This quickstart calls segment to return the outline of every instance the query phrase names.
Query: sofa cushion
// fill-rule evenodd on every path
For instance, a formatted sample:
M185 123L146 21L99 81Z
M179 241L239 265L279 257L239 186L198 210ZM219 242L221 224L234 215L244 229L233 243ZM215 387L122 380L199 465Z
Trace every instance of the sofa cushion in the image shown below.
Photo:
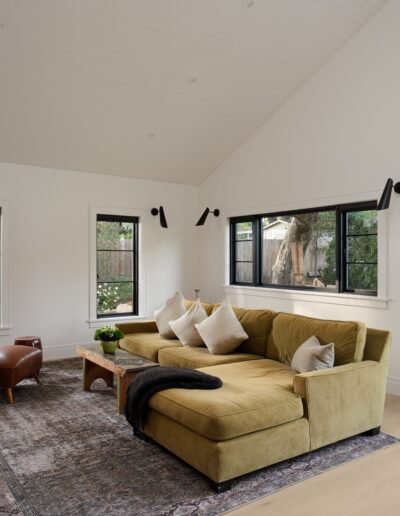
M232 309L230 302L226 298L217 310L214 311L212 315L204 320L200 323L194 325L211 354L225 354L232 353L243 341L248 339L248 335L246 334Z
M166 366L176 367L197 368L210 366L220 364L232 363L263 358L258 355L242 353L235 353L220 355L210 354L207 348L200 347L196 348L186 347L171 347L160 350L158 357L159 363Z
M254 309L240 308L232 306L233 309L238 319L249 338L245 341L237 348L236 352L252 353L261 355L265 357L268 340L272 327L273 320L276 315L276 312L266 309Z
M169 323L171 328L183 346L191 346L195 347L200 346L204 346L204 343L195 326L195 324L201 323L203 321L208 317L205 310L201 305L200 301L198 301L190 307L180 318Z
M221 378L223 386L213 391L180 389L168 389L155 394L150 401L151 408L186 427L211 440L224 440L283 424L303 417L303 405L300 397L293 392L293 372L291 368L281 363L265 359L246 362L203 368L204 372Z
M160 336L159 333L150 333L147 332L143 333L137 333L125 335L124 339L121 339L119 344L121 348L134 354L152 361L157 363L158 361L159 350L172 347L182 347L181 343L176 339L165 339Z
M291 363L291 367L295 372L300 373L308 372L333 367L334 363L334 343L323 345L321 345L318 339L314 336L312 336L303 343L295 352Z
M179 291L175 291L175 293L166 301L162 307L154 312L154 316L157 326L159 332L162 337L168 339L175 339L176 337L169 324L171 320L175 320L182 316L186 311L184 304L184 299L182 295Z
M271 332L273 320L278 313L268 309L258 309L242 308L232 305L232 308L235 314L249 338L239 345L236 351L237 352L251 353L258 354L264 357L266 356L268 340ZM221 305L219 304L215 304L213 310L214 311Z
M322 346L333 342L335 351L335 360L334 365L341 365L362 360L366 338L366 327L363 323L351 321L345 321L325 320L306 317L282 312L277 315L274 319L267 349L267 357L271 359L280 361L286 364L290 365L295 352L300 345L310 337L315 335Z

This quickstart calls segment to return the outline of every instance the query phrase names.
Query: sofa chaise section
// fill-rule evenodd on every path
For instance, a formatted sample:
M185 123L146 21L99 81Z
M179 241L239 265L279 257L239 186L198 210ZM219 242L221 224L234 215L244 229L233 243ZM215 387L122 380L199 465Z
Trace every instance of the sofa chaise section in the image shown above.
M214 391L190 391L182 389L170 389L158 393L151 398L149 416L144 428L145 434L168 449L207 476L217 485L233 478L310 450L310 436L308 420L304 416L304 409L301 397L293 391L293 380L294 374L290 367L272 360L262 359L261 360L222 365L200 369L206 373L215 375L223 379L223 387Z
M302 398L293 391L293 371L287 366L267 359L255 361L221 365L201 369L202 372L219 377L223 382L223 386L215 391L196 390L193 396L193 391L185 389L168 389L155 394L150 401L150 407L165 416L211 440L224 440L282 424L304 416Z

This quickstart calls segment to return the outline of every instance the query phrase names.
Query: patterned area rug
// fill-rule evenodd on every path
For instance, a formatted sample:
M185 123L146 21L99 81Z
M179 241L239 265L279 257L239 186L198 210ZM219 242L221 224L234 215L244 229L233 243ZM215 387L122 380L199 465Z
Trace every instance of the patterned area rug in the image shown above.
M337 466L398 442L396 438L383 434L371 438L359 436L248 475L235 482L232 491L218 495L211 490L206 479L175 457L153 444L145 443L133 437L130 427L122 416L116 415L116 400L112 390L105 388L103 381L98 379L93 385L95 392L83 392L81 386L80 360L74 359L47 363L42 370L43 385L39 386L28 380L15 389L15 405L7 406L4 399L0 399L0 515L7 515L166 515L218 515Z

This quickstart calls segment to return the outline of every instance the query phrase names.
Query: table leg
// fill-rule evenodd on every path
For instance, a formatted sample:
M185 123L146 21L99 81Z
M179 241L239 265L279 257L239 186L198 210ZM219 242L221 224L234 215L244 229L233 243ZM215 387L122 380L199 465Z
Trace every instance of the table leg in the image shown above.
M117 399L118 411L120 414L124 414L124 409L126 398L127 390L131 382L137 373L135 372L127 372L123 377L117 376Z
M12 388L5 388L7 397L7 400L9 404L13 404L14 403L13 394Z
M108 387L113 387L113 373L110 371L96 364L85 358L83 358L83 390L90 391L91 385L93 381L100 378L104 379Z

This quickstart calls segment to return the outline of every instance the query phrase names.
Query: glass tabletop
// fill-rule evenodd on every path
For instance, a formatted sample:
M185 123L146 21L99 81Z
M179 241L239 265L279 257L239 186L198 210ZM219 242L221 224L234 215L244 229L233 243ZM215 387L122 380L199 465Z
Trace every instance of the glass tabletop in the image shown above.
M159 364L138 356L126 351L119 348L116 349L115 354L110 354L104 353L102 349L100 344L91 344L93 345L79 346L91 353L109 361L118 366L123 368L127 370L142 369L147 367L151 367L158 366Z

